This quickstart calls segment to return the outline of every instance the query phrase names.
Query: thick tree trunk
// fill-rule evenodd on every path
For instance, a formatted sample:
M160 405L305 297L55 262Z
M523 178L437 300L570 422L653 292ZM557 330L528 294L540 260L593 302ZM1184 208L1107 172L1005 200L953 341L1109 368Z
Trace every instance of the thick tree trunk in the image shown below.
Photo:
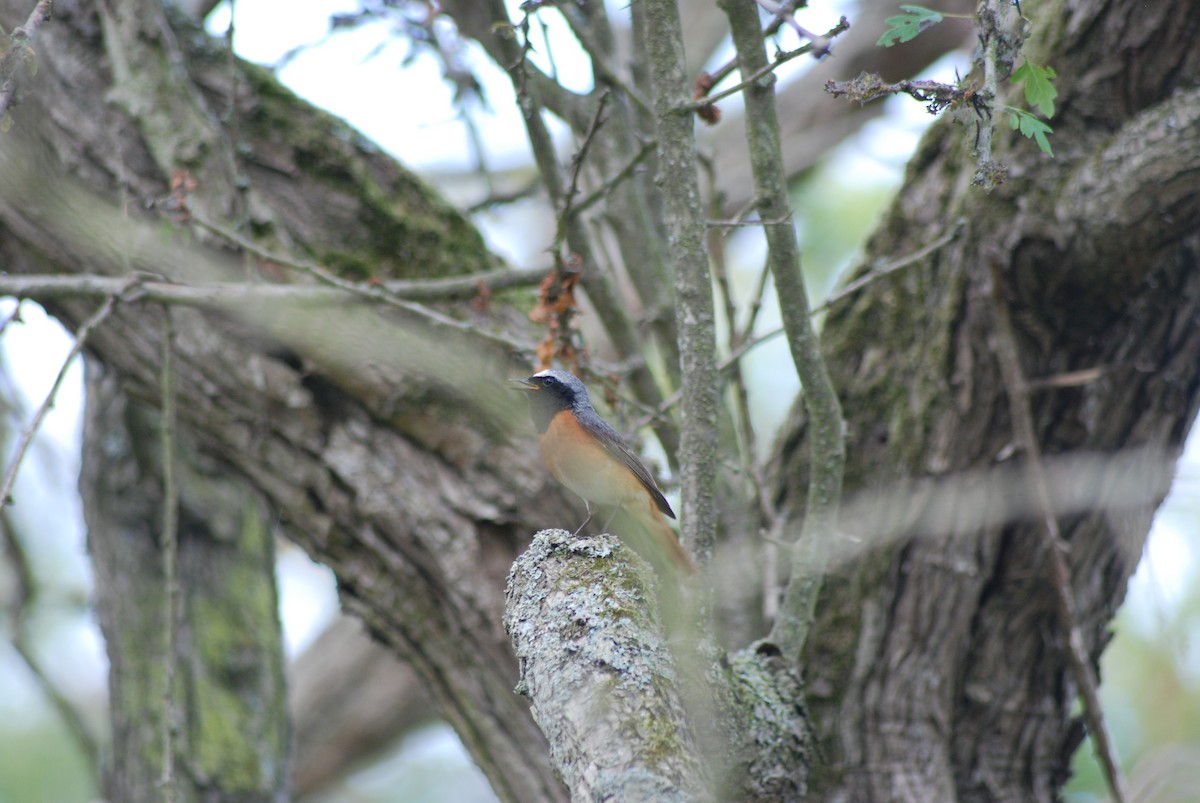
M1190 178L1200 163L1200 63L1193 43L1200 27L1200 7L1185 1L1136 6L1095 0L1025 9L1034 16L1028 60L1056 68L1059 92L1052 160L1012 131L1001 135L998 156L1010 165L1009 181L988 196L969 184L971 131L941 123L921 143L900 196L868 248L865 261L894 259L916 251L964 220L963 233L945 248L836 305L825 325L826 354L845 405L848 439L847 492L889 494L886 508L846 522L847 536L867 541L860 553L837 568L826 589L804 661L813 709L829 765L817 771L819 799L874 800L1053 800L1083 731L1071 711L1078 691L1067 668L1063 627L1055 613L1040 519L1024 474L991 485L974 478L938 486L937 479L1028 460L1019 450L997 355L996 303L1007 306L1016 325L1022 372L1032 382L1090 370L1094 376L1031 390L1038 441L1046 457L1079 453L1108 456L1059 479L1058 491L1077 479L1098 490L1093 505L1059 516L1081 632L1094 661L1109 639L1109 627L1200 400L1199 196ZM801 420L779 450L779 494L793 500L806 455ZM997 524L983 510L1008 498L1012 515Z

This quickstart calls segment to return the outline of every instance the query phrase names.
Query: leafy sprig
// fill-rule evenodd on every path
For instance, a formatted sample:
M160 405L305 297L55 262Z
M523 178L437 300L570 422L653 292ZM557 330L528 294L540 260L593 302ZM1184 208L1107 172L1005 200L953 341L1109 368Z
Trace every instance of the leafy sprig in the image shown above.
M1026 137L1034 140L1038 145L1040 150L1047 155L1053 157L1053 152L1047 136L1053 129L1029 111L1006 106L1005 110L1009 113L1010 128L1017 130Z
M943 21L945 17L943 13L917 5L900 5L901 10L905 13L884 19L888 29L876 43L881 46L890 47L897 43L909 42L925 30Z
M1057 78L1055 70L1051 67L1042 67L1026 60L1011 76L1013 81L1023 85L1026 102L1032 107L1036 108L1047 119L1053 118L1055 111L1054 101L1058 93L1052 82Z

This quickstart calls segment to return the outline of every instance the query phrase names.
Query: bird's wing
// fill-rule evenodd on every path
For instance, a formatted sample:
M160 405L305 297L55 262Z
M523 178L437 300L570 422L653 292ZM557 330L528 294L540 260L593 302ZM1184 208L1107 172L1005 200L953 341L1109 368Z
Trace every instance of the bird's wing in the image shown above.
M608 453L615 457L630 469L646 489L659 510L672 518L677 518L658 486L651 472L638 455L629 447L615 430L595 412L590 410L577 412L577 418L584 427L595 436Z

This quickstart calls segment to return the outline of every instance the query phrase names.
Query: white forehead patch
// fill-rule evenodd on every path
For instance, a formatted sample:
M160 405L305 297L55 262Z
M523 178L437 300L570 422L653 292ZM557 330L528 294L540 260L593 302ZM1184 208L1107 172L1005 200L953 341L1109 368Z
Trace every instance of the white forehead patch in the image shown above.
M543 377L551 375L554 371L551 369L547 369L534 374L533 377Z

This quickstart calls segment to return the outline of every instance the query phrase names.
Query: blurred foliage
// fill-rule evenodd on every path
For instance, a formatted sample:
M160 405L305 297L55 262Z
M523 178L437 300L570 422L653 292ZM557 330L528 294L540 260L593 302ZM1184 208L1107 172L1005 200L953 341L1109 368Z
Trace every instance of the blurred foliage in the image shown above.
M28 704L0 718L0 803L83 803L97 799L98 794L78 746L49 706L41 699L25 669L8 649L4 658L12 656L14 660L0 662L0 687L6 697L26 697Z

